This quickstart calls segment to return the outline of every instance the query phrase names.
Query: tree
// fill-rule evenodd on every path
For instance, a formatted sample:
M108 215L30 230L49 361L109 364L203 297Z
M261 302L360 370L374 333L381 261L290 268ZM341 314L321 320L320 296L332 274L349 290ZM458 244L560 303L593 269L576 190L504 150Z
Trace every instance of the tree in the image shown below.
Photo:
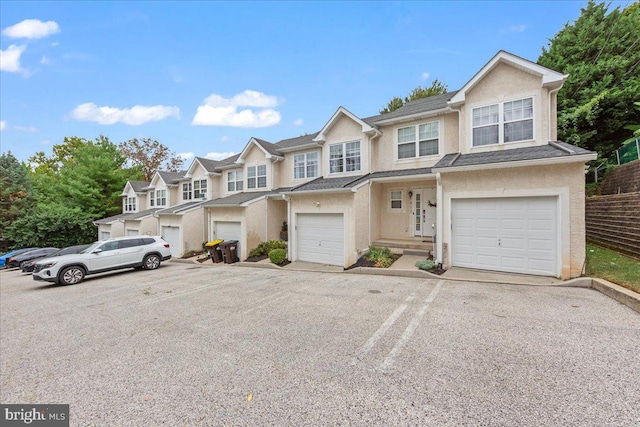
M31 199L31 184L28 174L27 167L16 159L11 152L0 154L0 237L5 237L7 227L17 219L24 212L28 209Z
M598 152L601 158L608 158L617 147L633 133L624 126L630 123L637 123L640 119L640 112L632 108L640 90L640 9L637 2L621 11L618 7L608 14L608 5L590 0L575 23L569 23L549 41L548 46L543 48L538 63L544 66L570 75L558 95L558 135L561 140Z
M141 168L144 180L151 181L154 173L160 169L172 172L178 172L184 164L184 160L173 152L170 151L168 147L157 141L150 138L143 138L140 140L134 138L120 144L120 149L124 155L128 158L132 165Z
M447 91L447 85L441 82L437 79L435 79L430 87L424 88L420 86L413 89L408 96L403 99L396 97L391 99L386 107L380 110L380 114L383 114L391 112L403 106L407 103L418 99L446 93Z

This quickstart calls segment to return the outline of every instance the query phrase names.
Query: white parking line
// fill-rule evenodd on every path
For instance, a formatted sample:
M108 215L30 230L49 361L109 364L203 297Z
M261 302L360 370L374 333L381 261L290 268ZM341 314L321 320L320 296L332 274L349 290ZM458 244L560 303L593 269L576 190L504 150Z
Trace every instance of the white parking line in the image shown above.
M263 308L275 302L283 299L289 297L289 295L283 293L285 292L281 291L273 294L266 298L262 299L264 301L265 299L272 298L263 304L256 306L241 313L239 314L244 316L245 315L256 310ZM276 297L274 298L275 295Z
M363 346L355 357L351 364L353 365L363 358L373 347L376 343L386 332L395 322L399 317L406 309L408 305L415 297L415 293L412 293L405 301L405 302L396 309L387 319L380 327L369 339Z
M143 305L147 305L173 298L197 292L202 290L209 289L216 289L224 286L225 283L217 283L209 284L195 288L178 291L162 295L149 300L144 301L139 304Z
M439 282L429 295L418 312L414 316L412 320L396 344L387 356L380 366L380 368L383 372L388 370L393 364L395 360L414 333L427 310L428 306L434 300L442 285L442 281Z

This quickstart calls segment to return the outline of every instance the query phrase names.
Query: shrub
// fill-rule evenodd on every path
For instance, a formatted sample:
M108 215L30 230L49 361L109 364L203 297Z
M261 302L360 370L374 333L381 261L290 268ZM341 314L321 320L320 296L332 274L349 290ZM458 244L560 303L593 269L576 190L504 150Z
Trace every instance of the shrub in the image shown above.
M262 242L255 248L250 251L248 255L249 258L256 257L269 254L272 250L277 249L282 249L287 250L287 242L280 240L272 240L270 241Z
M377 246L371 246L369 251L366 257L368 260L375 261L380 260L378 259L392 258L392 255L389 249L385 247L386 248L375 247Z
M286 250L282 249L273 249L273 250L269 252L269 258L271 262L278 265L283 263L282 262L286 259L287 254Z
M393 264L394 260L393 258L380 258L376 260L375 265L376 268L387 268L391 266Z
M436 264L434 260L420 260L415 263L415 266L423 270L431 270L435 268Z

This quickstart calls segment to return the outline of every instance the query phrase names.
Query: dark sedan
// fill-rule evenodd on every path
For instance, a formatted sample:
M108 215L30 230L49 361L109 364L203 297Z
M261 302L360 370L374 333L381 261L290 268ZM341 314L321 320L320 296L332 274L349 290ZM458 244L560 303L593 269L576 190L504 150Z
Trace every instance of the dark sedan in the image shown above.
M71 254L76 254L87 248L90 245L79 245L75 246L72 246L61 249L58 251L44 257L45 258L40 258L34 259L30 261L21 263L20 266L23 273L31 273L33 270L36 262L41 261L42 259L51 257L55 256L59 256Z
M55 252L59 251L59 248L48 247L44 248L37 249L13 256L8 259L6 263L8 268L20 267L22 263L24 263L38 258L42 258L50 255Z

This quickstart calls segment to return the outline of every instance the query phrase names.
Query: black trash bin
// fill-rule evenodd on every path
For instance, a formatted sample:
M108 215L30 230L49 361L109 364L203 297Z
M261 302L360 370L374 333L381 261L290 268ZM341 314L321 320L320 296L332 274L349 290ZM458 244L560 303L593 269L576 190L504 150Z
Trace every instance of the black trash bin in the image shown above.
M237 252L237 246L238 240L228 240L221 243L217 246L220 248L224 262L228 264L234 263L234 262L238 261Z
M209 254L211 258L213 263L219 263L223 261L220 245L224 240L215 240L205 244L206 249Z

